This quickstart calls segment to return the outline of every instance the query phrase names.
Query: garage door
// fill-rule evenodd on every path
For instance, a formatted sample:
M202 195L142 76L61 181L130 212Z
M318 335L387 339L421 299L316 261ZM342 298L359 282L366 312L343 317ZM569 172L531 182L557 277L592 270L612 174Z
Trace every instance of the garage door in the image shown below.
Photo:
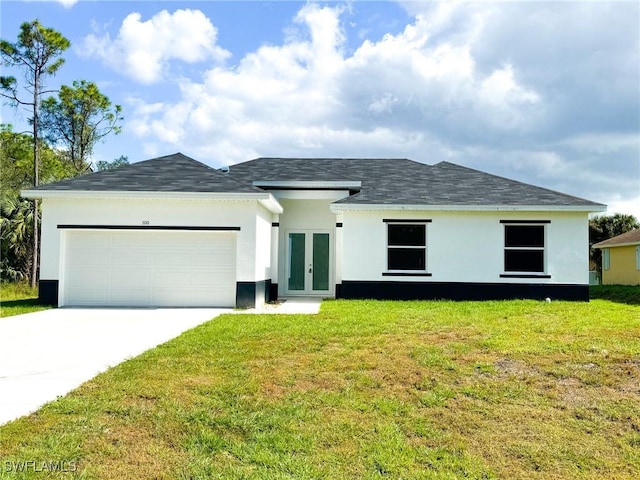
M236 234L232 232L188 231L162 231L75 230L67 231L64 245L64 275L62 281L63 306L186 306L193 307L234 306L236 291Z

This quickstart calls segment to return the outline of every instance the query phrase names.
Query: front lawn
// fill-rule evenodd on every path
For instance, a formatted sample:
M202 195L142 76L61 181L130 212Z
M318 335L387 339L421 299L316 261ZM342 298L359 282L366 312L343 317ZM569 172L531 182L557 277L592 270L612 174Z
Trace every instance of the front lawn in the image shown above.
M591 303L517 301L505 302L416 302L324 301L319 316L231 314L220 317L103 374L31 416L0 427L0 478L20 460L66 462L76 470L55 478L157 479L376 479L458 479L638 478L640 467L640 306L594 299ZM44 478L32 468L25 478Z
M0 317L5 317L38 311L53 308L49 306L38 304L38 289L30 287L28 283L24 282L10 283L12 282L0 282Z
M612 285L595 285L590 287L590 299L605 299L620 303L626 303L632 305L640 305L640 286Z

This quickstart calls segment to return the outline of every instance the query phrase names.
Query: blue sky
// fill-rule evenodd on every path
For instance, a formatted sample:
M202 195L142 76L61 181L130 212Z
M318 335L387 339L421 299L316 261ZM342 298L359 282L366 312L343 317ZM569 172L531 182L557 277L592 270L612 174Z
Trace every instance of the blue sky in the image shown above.
M431 164L445 160L609 204L611 212L631 213L640 219L640 5L637 1L457 2L121 1L3 1L0 5L2 39L15 41L21 23L37 18L46 26L57 29L72 42L62 71L48 83L53 87L79 79L93 80L124 112L123 134L111 137L96 149L94 160L111 160L125 154L132 162L180 151L215 167L263 156L342 157L404 157ZM26 114L3 106L2 121L24 129Z

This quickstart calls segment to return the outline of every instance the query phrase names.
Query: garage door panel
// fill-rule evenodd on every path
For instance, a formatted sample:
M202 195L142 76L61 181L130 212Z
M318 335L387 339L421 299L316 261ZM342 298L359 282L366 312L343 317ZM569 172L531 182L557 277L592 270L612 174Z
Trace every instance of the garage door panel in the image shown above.
M108 304L107 291L106 289L101 289L91 288L84 286L74 287L77 297L77 301L73 304L79 306L87 306L104 305Z
M204 288L190 287L188 288L160 288L154 291L151 303L157 306L174 306L188 298L190 306L199 307L210 306L212 301L215 303L223 303L230 295L235 295L235 291L231 292L228 288Z
M84 289L89 285L98 285L104 288L109 282L108 277L109 271L105 268L98 268L88 267L85 265L80 266L73 266L78 274L67 278L67 285Z
M112 247L119 248L130 248L142 244L147 244L152 237L146 232L133 232L121 231L119 232L110 232L108 238Z
M114 286L131 287L135 287L142 284L148 284L150 277L150 273L148 269L134 268L128 266L121 269L122 270L114 269L110 269L109 274L109 284Z
M75 248L69 250L66 261L68 265L73 265L80 268L86 265L90 265L98 267L106 267L109 263L109 257L107 252L99 249L91 248Z
M140 287L134 288L115 287L110 289L108 299L109 305L120 306L129 306L133 305L138 306L151 306L150 296L148 290Z
M125 251L118 250L112 251L109 260L110 265L127 266L137 265L138 266L146 266L150 264L150 257L147 251L141 248L132 248Z
M152 281L156 286L164 286L169 285L174 286L177 284L186 285L190 285L193 277L192 271L177 271L174 269L168 270L154 270Z
M119 231L75 231L67 233L63 287L63 305L159 306L235 306L236 256L236 234L227 232L169 232L165 231L143 232Z
M152 300L154 305L163 306L172 306L187 301L190 306L203 306L205 305L194 303L192 296L191 288L171 288L167 286L163 286L154 290ZM208 302L212 301L210 296L206 298Z
M189 254L192 252L155 252L151 254L150 259L151 262L156 265L161 265L167 267L173 267L190 266L198 261Z
M83 231L79 232L74 232L73 236L68 237L67 242L69 246L84 248L92 248L104 246L108 244L110 240L108 237L106 237L99 232Z

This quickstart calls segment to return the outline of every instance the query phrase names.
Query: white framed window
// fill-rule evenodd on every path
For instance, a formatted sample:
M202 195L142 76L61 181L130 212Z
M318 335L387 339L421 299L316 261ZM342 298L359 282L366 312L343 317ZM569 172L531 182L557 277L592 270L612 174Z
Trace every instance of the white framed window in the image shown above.
M609 248L606 248L602 249L602 266L603 270L609 270L610 268L610 250Z
M549 221L517 221L503 220L504 230L504 276L546 276L546 227Z
M403 219L399 220L385 219L384 221L387 226L387 272L411 274L426 274L427 270L427 225L431 220L407 220Z
M640 270L640 246L636 246L635 252L636 254L636 269L639 270Z

